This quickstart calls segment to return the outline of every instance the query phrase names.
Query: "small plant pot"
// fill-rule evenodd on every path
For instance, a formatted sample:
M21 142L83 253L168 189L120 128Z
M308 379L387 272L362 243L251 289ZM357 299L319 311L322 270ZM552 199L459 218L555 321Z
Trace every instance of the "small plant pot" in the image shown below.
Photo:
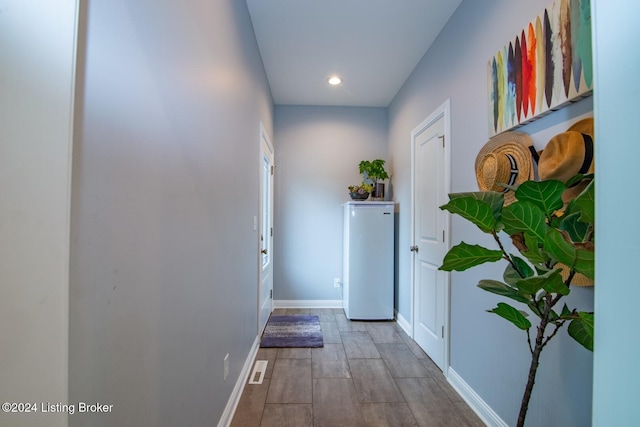
M353 200L361 200L359 201L365 200L369 197L370 193L368 192L361 193L357 192L350 192L350 196L352 199Z
M374 187L374 189L372 193L372 197L380 200L384 199L385 185L384 183L376 183Z

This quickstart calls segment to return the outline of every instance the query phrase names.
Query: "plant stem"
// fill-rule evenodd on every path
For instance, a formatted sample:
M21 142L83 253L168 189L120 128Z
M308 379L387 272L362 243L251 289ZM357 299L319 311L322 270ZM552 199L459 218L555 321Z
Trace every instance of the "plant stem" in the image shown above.
M549 320L549 315L551 308L547 303L540 319L540 323L538 326L534 349L533 349L527 384L526 385L517 422L517 427L523 427L525 420L528 407L535 381L540 355L546 343L544 340L544 333Z
M492 230L491 233L498 245L503 254L503 258L510 263L514 270L519 273L521 277L522 277L517 268L517 267L510 257L508 253L506 251L498 235L495 231L496 230Z
M551 335L549 335L546 339L543 344L543 347L554 337L560 328L564 325L565 321L562 321L555 325L555 328Z

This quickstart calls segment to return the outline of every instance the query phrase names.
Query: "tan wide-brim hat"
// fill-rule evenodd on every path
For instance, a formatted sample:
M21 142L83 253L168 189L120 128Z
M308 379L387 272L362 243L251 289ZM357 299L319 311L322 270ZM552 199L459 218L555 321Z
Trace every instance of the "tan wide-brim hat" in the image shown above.
M590 287L594 286L594 280L588 277L581 273L575 272L570 285L575 286L586 287ZM565 281L567 280L570 271L568 266L564 264L557 263L555 268L560 268L562 280Z
M505 206L516 201L514 192L504 186L516 187L523 182L533 179L533 170L531 152L533 145L528 133L511 131L499 134L490 139L481 149L476 158L475 163L476 177L480 191L495 191L504 193L504 202Z
M593 117L589 117L591 118L586 118L578 121L569 127L567 131L575 131L589 135L593 138L594 136L594 121Z
M577 174L589 174L594 172L594 163L593 159L594 147L594 122L592 117L575 122L568 130L553 137L540 154L538 169L538 173L541 180L554 179L564 182ZM578 196L588 185L590 181L584 181L569 188L563 193L562 198L565 204ZM571 285L580 286L594 286L594 281L579 272L572 277ZM558 264L557 267L561 268L563 281L568 278L569 269L566 265Z
M594 150L593 127L593 118L578 121L566 131L555 136L550 140L540 154L538 166L538 174L541 180L554 179L564 182L577 174L590 174L594 172L594 163L593 158ZM563 201L567 203L579 195L588 185L588 181L584 181L567 189L563 194Z

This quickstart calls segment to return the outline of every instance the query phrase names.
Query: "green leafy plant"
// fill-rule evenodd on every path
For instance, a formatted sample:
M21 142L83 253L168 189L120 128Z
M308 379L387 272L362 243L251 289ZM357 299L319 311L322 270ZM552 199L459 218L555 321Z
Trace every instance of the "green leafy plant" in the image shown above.
M524 182L515 191L517 201L504 208L502 192L478 192L449 194L450 202L440 208L462 217L476 225L480 230L493 236L498 249L491 249L463 242L451 248L439 269L446 271L460 271L489 262L507 261L502 280L480 280L477 286L485 290L525 306L519 309L505 302L499 302L495 308L487 311L505 319L525 332L531 355L529 373L517 422L518 427L523 427L542 351L566 322L569 335L588 350L593 351L594 313L570 308L560 301L570 293L573 277L580 272L589 279L594 279L594 181L592 180L580 195L571 201L565 208L561 197L566 188L584 179L593 179L593 174L586 176L578 175L565 183L554 180ZM502 232L509 236L519 255L508 253L501 240ZM532 333L531 313L538 319L536 330Z
M390 178L384 167L385 161L381 159L377 159L372 161L364 160L359 163L359 171L363 176L365 183L375 185L378 180L384 180Z

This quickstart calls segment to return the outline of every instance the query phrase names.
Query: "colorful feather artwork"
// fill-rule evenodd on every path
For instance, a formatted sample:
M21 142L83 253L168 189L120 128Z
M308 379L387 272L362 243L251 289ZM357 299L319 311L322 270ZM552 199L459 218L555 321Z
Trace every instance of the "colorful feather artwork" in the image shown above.
M499 98L497 124L501 132L505 127L506 118L505 115L505 102L504 102L507 91L507 81L505 73L505 63L504 59L506 56L506 47L502 52L498 52L496 64L497 68L497 82Z
M535 36L535 31L532 23L530 23L528 30L528 38L529 42L527 52L527 65L529 74L528 93L529 97L528 102L530 109L531 115L535 114L537 85L537 55L536 57L537 49L537 40Z
M516 95L516 110L518 122L520 122L521 118L522 105L523 95L523 85L522 62L522 52L519 38L517 36L514 49L514 72Z
M523 29L520 40L521 54L522 96L522 115L525 116L529 115L529 105L530 99L529 95L531 78L531 63L529 62L529 58L527 46L527 42L526 35Z
M571 67L573 63L573 58L571 44L571 30L570 7L570 0L562 0L560 7L559 36L560 40L560 48L562 60L562 75L563 87L565 92L565 96L568 97L570 87L571 75Z
M545 57L545 45L544 34L542 28L542 22L539 16L536 19L535 31L536 47L536 89L537 93L536 104L539 108L533 114L537 114L542 107L545 93L545 66L546 62Z
M493 116L493 122L494 132L497 132L499 123L498 114L499 116L499 106L501 102L501 97L499 92L497 71L497 67L496 58L494 58L491 65L491 75L492 93L491 100L492 98Z
M554 81L555 73L555 68L553 58L553 33L548 12L545 9L544 18L544 38L545 60L545 96L547 108L551 107L553 96Z
M516 72L514 50L511 42L508 47L507 68L507 92L505 98L505 119L508 127L511 127L515 120L515 115L516 111L515 107L516 99Z
M573 0L571 3L571 26L575 23L576 29L571 32L572 37L573 67L573 81L576 91L580 91L581 80L583 77L585 86L591 87L593 83L593 62L591 52L591 2L588 0Z
M489 116L490 136L520 126L554 110L561 108L569 102L593 94L593 67L591 33L591 13L589 0L556 0L526 26L488 61L489 106L491 110Z
M572 70L572 75L575 89L579 90L580 81L582 74L582 60L578 51L578 39L580 36L581 25L582 25L580 18L580 8L578 7L579 1L573 0L570 5L570 25L571 29L570 34L571 50L572 56L571 58L572 62L571 66Z

